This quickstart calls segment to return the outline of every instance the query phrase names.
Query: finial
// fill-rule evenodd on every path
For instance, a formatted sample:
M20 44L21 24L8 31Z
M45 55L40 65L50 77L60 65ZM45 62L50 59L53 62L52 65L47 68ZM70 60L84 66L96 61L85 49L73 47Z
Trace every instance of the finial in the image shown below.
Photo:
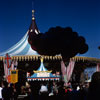
M41 62L43 62L43 57L41 57Z
M36 19L34 17L34 12L36 11L32 10L32 20Z

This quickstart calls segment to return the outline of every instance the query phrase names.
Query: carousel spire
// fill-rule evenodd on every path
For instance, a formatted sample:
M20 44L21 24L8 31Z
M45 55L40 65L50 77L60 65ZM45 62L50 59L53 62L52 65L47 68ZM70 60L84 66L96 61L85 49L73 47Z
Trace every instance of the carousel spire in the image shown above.
M34 20L35 19L34 14L34 12L36 11L32 10L32 20Z
M36 24L34 14L34 10L32 8L32 18L31 25L30 25L28 34L31 33L35 35L39 34L39 31Z
M43 57L40 58L41 62L42 64L43 62Z

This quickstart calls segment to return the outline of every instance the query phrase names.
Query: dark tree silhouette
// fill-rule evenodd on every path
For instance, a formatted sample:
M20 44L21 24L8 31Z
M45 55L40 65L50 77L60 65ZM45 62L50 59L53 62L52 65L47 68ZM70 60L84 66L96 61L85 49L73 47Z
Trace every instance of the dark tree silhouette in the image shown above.
M32 49L36 50L39 54L44 55L48 55L53 56L59 54L61 54L63 59L68 59L74 56L79 53L82 54L83 54L88 51L88 45L87 45L84 37L83 36L79 36L77 32L73 32L72 28L68 27L64 28L58 26L56 27L53 28L53 27L48 30L49 31L44 33L40 33L37 35L33 33L36 31L30 32L29 31L29 36L28 40L32 48Z

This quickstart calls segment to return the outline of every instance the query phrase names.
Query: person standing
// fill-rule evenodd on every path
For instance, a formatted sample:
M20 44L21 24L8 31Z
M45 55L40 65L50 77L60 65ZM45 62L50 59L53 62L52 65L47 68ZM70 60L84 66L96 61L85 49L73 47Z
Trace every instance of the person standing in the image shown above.
M53 94L56 95L58 94L58 87L56 83L54 81L53 84Z
M0 100L2 100L2 90L1 81L0 84Z
M8 84L5 80L3 83L2 96L3 100L10 100L11 96L9 86L8 88Z
M13 100L14 92L13 84L10 84L9 88L11 100Z
M40 91L39 89L39 94L42 95L47 95L48 93L48 89L45 83L44 82L41 86Z
M87 100L99 100L100 98L100 72L97 72L93 73L91 81L89 87L88 91L88 95Z

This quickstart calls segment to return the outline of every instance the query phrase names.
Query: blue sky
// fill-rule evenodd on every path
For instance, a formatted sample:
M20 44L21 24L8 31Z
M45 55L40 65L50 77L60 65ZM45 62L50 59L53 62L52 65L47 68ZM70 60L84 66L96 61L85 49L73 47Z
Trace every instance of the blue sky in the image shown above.
M61 26L62 27L68 27L68 26L72 27L73 31L79 32L78 33L78 34L85 37L86 41L86 42L89 46L89 49L87 53L80 55L77 56L83 56L100 58L100 51L98 48L98 47L100 44L100 1L98 0L1 0L0 3L0 52L4 51L8 49L15 44L24 36L28 29L30 25L31 21L32 13L31 14L32 8L32 1L34 1L33 7L35 10L35 16L37 25L41 33L42 32L46 32L51 27Z

